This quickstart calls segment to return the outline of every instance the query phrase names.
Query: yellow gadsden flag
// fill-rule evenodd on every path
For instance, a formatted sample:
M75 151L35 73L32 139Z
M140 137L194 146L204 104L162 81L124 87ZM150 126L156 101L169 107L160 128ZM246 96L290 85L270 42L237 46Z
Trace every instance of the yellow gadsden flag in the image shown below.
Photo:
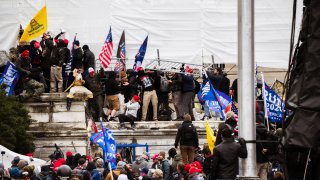
M29 41L36 38L46 32L48 26L47 19L47 13L46 6L44 6L35 16L30 22L24 31L24 32L21 38L20 37L20 42L23 41Z
M214 133L212 129L211 129L207 120L206 121L206 134L209 148L212 154L213 152L213 150L215 146L214 143L215 145L216 137L214 135Z

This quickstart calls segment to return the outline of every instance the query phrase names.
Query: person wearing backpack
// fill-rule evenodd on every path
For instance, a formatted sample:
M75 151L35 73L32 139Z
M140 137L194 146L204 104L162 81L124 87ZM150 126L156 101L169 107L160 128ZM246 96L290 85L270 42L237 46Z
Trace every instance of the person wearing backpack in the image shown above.
M182 159L185 164L192 163L194 160L195 150L199 145L198 134L196 129L192 123L191 118L192 117L188 114L187 113L184 117L185 120L178 129L178 130L175 141L175 148L178 148L179 143L180 144L180 148Z
M158 117L163 117L160 115L164 115L163 118L164 116L163 120L170 120L171 118L171 112L169 106L169 94L171 87L171 81L169 80L164 72L159 71L159 76L157 76L156 81L157 86L156 91L158 98ZM162 109L161 107L162 105Z

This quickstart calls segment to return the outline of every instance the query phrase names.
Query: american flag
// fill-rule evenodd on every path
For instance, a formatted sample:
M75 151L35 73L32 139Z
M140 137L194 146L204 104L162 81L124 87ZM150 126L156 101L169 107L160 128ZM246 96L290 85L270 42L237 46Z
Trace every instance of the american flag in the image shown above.
M99 60L101 61L103 68L107 68L110 65L111 61L113 47L112 38L111 27L110 27L108 35L105 41L105 43L99 55Z

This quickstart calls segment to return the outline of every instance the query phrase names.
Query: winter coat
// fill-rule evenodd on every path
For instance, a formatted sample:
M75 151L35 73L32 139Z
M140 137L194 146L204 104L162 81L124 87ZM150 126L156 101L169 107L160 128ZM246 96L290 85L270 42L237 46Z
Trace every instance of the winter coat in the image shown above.
M70 58L70 51L65 45L62 39L59 39L59 42L57 43L57 47L53 48L51 55L51 66L54 65L62 67L63 64L68 62Z
M172 92L180 91L182 90L183 80L182 75L179 73L177 73L171 78L172 84L171 88Z
M267 143L256 142L256 159L257 163L264 163L268 162L268 159L267 154L263 154L262 151L264 148L267 149ZM267 129L264 124L262 124L260 123L256 125L256 140L267 140Z
M193 121L184 121L180 127L179 126L175 141L175 147L178 147L179 142L180 144L180 146L187 146L198 147L199 145L198 134L195 127L193 126L192 122ZM187 127L192 126L194 127L193 128L192 132L187 132L189 128Z
M51 54L54 47L53 42L51 39L46 39L48 40L42 40L40 43L42 50L42 54L43 58L41 62L41 68L44 69L50 69L51 65Z
M222 76L220 82L220 86L219 84L218 90L226 94L226 95L230 95L229 94L230 81L226 76Z
M137 158L135 162L132 165L132 169L134 176L139 176L140 174L140 169L147 168L149 168L149 164L148 163L144 158L140 157L138 158Z
M220 85L220 84L222 77L221 75L215 75L211 73L207 73L209 79L215 89L219 89Z
M194 84L194 79L193 75L183 75L183 84L182 88L183 92L193 92L195 87Z
M92 180L101 180L102 178L101 174L100 173L97 169L93 169L90 173L91 173L91 176Z
M215 178L221 179L225 178L226 179L235 179L237 174L238 174L238 158L246 158L247 156L247 150L245 141L241 138L239 139L239 143L233 142L235 141L231 138L226 138L222 143L215 147L214 152L214 156L211 174L212 179L217 179Z
M91 67L95 69L94 65L95 59L95 55L88 49L89 50L85 50L83 54L83 66L84 70L88 70L89 67Z
M172 176L171 172L172 173L170 169L171 169L169 161L166 159L164 159L161 164L161 169L163 173L163 180L168 180L172 179Z
M16 67L19 72L22 73L22 76L26 76L28 71L30 72L31 68L31 59L29 57L25 58L19 57L16 63Z
M74 51L72 53L72 61L71 65L72 67L72 71L75 67L76 68L80 65L82 65L83 52L81 48L76 48L78 49L74 49Z
M116 73L114 72L110 72L109 77L105 82L105 92L107 96L109 96L119 94L120 90L120 88L119 84L116 80L115 77L116 79Z
M214 156L212 155L210 155L210 156L204 159L203 166L203 171L207 176L211 171L211 167L213 160Z
M93 77L87 76L85 79L85 85L88 89L89 90L93 93L94 96L101 95L103 92L101 85L99 76L96 73Z
M31 63L33 68L35 68L40 67L42 59L42 54L41 50L35 48L32 46L34 45L30 46L29 51L29 56L31 59Z
M172 165L173 172L177 172L177 164L180 162L182 162L182 156L179 154L178 154L173 158L172 162L171 167Z

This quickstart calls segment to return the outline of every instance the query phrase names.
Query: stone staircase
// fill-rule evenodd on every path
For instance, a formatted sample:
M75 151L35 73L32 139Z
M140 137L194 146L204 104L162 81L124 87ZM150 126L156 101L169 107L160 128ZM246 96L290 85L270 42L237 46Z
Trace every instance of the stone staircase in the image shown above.
M34 156L39 158L46 159L54 150L54 144L56 143L64 152L69 151L84 154L88 153L88 133L86 123L84 103L80 101L73 102L70 111L66 111L66 94L62 93L55 93L53 94L43 94L41 97L41 101L35 102L26 102L25 106L29 111L33 122L30 127L30 131L36 138L34 142L36 146ZM173 146L178 127L181 125L182 121L160 121L156 122L150 121L145 122L136 122L136 130L118 130L119 122L104 122L104 126L112 130L115 136L117 143L129 143L148 144L150 153L157 153L162 150L167 151ZM200 145L201 146L206 142L205 125L205 121L194 121L193 123L198 130ZM209 123L211 127L217 127L220 122L211 120ZM137 154L141 154L144 149L142 148L137 148ZM101 130L101 126L100 123L96 123L98 129ZM160 129L152 129L157 126ZM128 122L125 126L130 126Z

